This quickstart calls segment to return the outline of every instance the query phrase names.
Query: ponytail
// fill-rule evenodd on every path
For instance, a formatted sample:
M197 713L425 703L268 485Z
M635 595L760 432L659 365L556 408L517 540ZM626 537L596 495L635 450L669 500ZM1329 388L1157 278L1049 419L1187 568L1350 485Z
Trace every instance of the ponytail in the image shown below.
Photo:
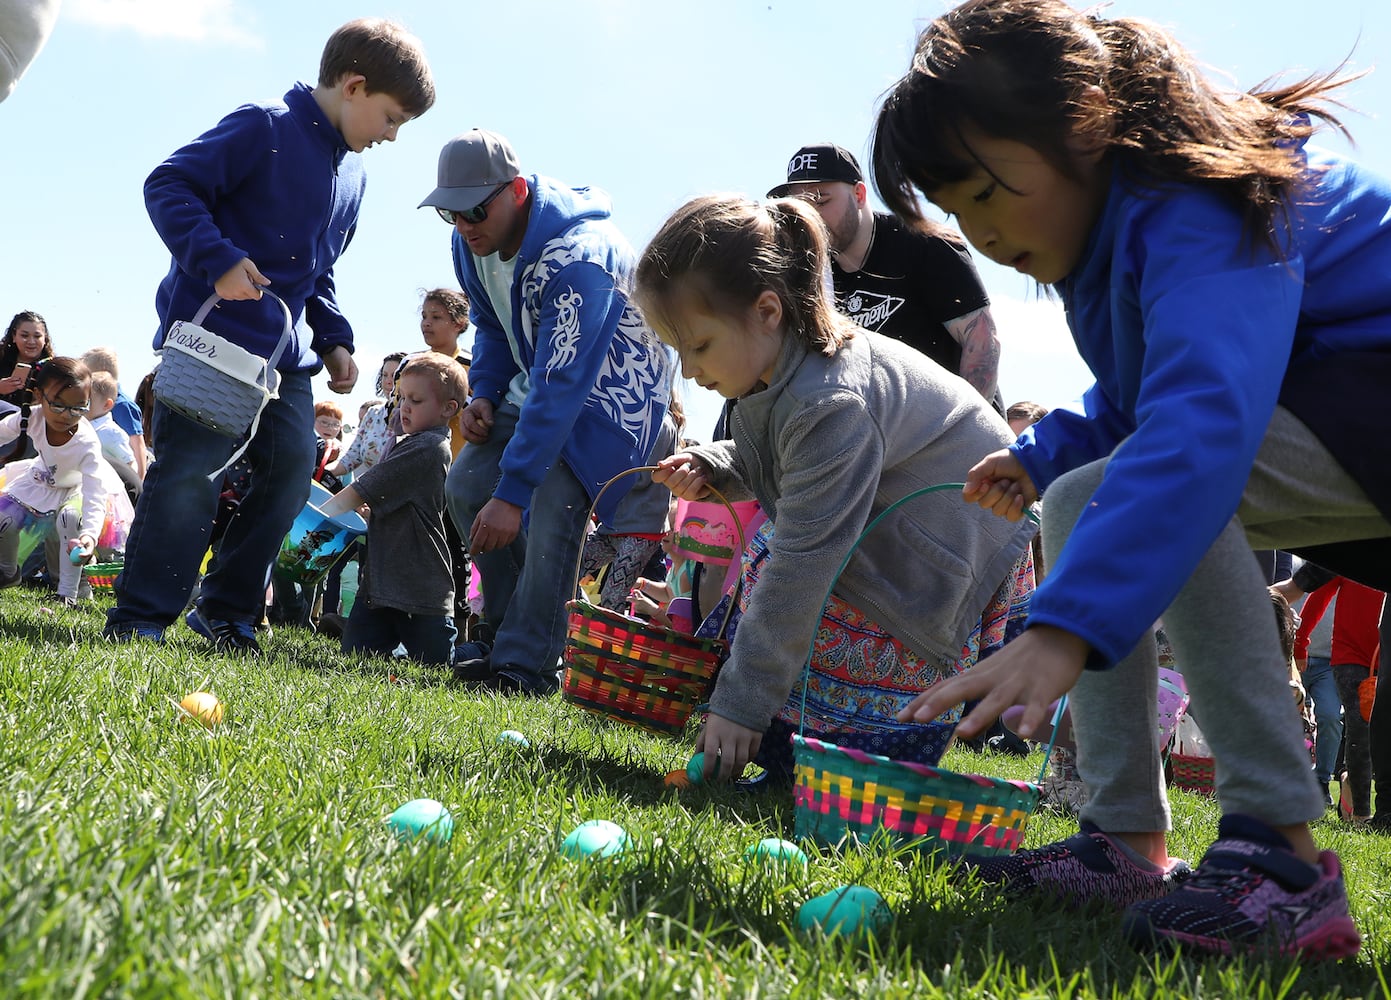
M34 389L38 385L37 377L47 359L40 359L30 370L23 387L24 397L19 409L20 414L17 437L11 449L0 460L0 468L24 457L29 444L27 434L31 416Z
M812 349L830 356L855 334L855 324L835 311L830 282L828 243L824 224L812 208L800 199L777 199L761 204L737 196L713 195L693 199L671 215L645 249L636 270L636 295L648 321L659 328L670 341L679 344L683 335L671 305L676 288L698 297L714 312L730 315L746 308L765 291L772 290L782 302L788 335L802 340Z

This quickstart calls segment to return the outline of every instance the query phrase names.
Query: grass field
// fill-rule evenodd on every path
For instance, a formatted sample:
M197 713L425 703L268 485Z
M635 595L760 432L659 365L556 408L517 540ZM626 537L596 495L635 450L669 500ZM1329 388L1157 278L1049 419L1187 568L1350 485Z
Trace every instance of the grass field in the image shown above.
M791 797L703 787L681 792L662 787L661 776L684 763L689 747L593 719L556 698L539 702L465 696L421 668L348 662L329 641L300 630L280 630L259 661L216 658L181 624L165 646L101 644L99 607L65 611L31 591L9 590L0 601L0 997L638 997L1249 998L1386 996L1391 952L1391 839L1322 821L1317 835L1343 855L1356 918L1366 940L1358 961L1310 966L1270 956L1227 961L1137 955L1121 939L1114 914L1071 914L1044 903L1007 905L911 853L813 851L807 871L783 874L745 864L742 852L761 838L793 834ZM852 941L808 936L794 929L801 902L846 882L872 886L888 900L895 919L878 937ZM383 823L403 801L440 799L455 815L455 833L448 845L401 845ZM614 860L575 862L557 851L562 836L587 819L609 819L626 828L636 846ZM1215 834L1217 814L1211 801L1175 792L1174 852L1195 860ZM947 767L1033 778L1041 761L952 751ZM228 708L213 732L180 720L177 700L198 688L216 692ZM1076 830L1072 822L1040 811L1031 822L1027 844L1045 843ZM530 748L497 742L504 728L526 733Z

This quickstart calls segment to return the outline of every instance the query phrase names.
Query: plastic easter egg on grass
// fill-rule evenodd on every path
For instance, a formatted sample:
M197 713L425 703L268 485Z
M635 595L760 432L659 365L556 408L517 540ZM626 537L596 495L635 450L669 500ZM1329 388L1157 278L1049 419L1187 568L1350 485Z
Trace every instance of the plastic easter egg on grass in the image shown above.
M699 785L703 783L704 779L705 753L701 752L696 752L691 757L686 767L685 773L691 784Z
M408 801L393 812L387 819L387 825L401 841L413 841L423 836L432 842L443 843L451 839L454 825L452 815L442 803L432 799L424 798Z
M845 885L808 900L799 908L797 922L800 930L810 931L818 927L828 936L849 936L878 930L890 922L892 915L884 899L874 890L864 886Z
M663 785L668 788L685 789L691 787L692 782L685 769L676 769L667 773L663 779Z
M560 852L568 858L609 857L621 853L631 846L631 839L623 828L607 820L590 820L582 823L563 839Z
M188 694L180 701L179 706L185 713L183 717L185 721L196 721L211 729L222 721L224 713L224 707L214 694L203 691L197 691Z
M519 731L508 729L499 733L496 740L498 744L511 745L521 748L526 748L530 746L530 743L526 736Z
M799 866L805 868L808 864L808 857L796 844L779 838L766 838L746 849L744 856L747 861L757 862L770 867L784 867Z

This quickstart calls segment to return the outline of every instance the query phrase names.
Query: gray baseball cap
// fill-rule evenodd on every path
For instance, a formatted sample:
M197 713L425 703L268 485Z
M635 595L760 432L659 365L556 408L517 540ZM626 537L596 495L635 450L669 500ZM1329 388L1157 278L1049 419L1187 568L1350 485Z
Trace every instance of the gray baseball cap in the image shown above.
M438 163L438 185L418 206L440 208L460 212L467 211L480 203L500 185L521 175L516 153L504 137L486 130L474 129L449 140L441 151Z

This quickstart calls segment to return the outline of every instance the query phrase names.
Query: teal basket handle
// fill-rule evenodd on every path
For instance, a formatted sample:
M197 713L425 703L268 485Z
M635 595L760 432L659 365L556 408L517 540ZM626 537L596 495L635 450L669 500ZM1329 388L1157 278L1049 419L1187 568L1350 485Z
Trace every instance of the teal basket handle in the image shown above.
M959 491L965 488L965 483L944 483L918 489L907 494L890 504L870 521L847 552L836 572L821 604L823 610L832 597L835 586L851 558L865 539L883 519L903 505L924 495L951 490ZM798 732L799 737L804 736L811 658L814 654L816 629L814 630L802 672L803 680ZM1053 717L1053 729L1037 784L1041 783L1046 772L1047 763L1056 742L1061 717L1068 700L1064 694ZM1026 508L1025 516L1036 524L1040 523L1040 519L1034 511Z

